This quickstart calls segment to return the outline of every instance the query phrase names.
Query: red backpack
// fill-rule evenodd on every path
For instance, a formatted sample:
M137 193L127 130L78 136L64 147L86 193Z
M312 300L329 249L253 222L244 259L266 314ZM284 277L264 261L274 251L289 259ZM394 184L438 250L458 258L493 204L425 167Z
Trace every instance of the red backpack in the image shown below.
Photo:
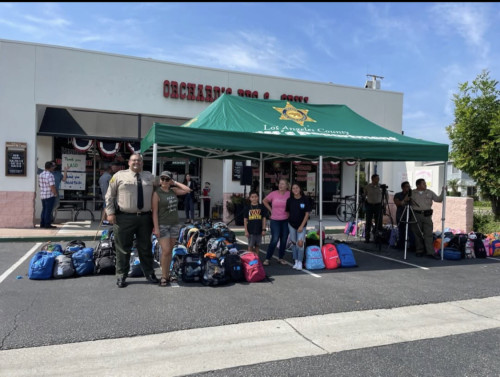
M244 274L246 282L258 282L263 280L267 277L263 265L258 256L251 252L247 251L240 254Z
M321 250L326 270L327 269L335 269L339 267L340 267L340 260L336 246L333 244L324 244Z

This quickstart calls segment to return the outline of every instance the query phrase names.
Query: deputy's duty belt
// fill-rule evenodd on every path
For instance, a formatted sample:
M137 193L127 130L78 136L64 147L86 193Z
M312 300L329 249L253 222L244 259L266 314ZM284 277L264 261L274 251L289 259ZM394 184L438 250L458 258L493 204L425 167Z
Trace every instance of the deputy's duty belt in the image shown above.
M147 212L119 212L118 214L130 215L134 215L138 216L151 214L153 212L149 211L145 211Z

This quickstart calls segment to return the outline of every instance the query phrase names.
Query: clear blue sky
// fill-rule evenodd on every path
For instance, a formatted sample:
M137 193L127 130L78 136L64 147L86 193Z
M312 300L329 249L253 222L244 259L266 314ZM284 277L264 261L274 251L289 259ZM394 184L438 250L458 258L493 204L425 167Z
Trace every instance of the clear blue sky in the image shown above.
M500 3L202 3L0 3L0 38L5 39L50 44L209 67L352 86L364 86L368 73L383 76L382 89L404 93L403 128L405 135L449 144L445 127L453 122L453 93L457 93L459 83L472 80L484 69L488 70L492 79L500 80Z

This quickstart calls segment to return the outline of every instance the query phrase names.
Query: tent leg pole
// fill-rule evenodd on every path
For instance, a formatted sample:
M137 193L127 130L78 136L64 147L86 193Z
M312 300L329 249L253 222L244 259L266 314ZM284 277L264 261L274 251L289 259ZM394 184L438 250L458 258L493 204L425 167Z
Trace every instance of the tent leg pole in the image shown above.
M153 145L153 155L152 168L152 172L153 176L156 176L157 174L157 159L158 145L159 144L155 143Z
M358 161L357 165L357 169L356 188L356 209L355 219L356 235L357 237L358 231L358 218L360 202L359 201L359 195L360 167L361 161Z
M319 182L319 199L318 197L319 203L319 233L320 249L321 249L323 245L322 233L322 229L323 207L322 203L323 193L323 187L321 177L322 179L323 171L323 157L319 155L319 172L318 176L320 177Z
M441 232L441 248L440 252L441 260L443 260L444 254L444 236L445 222L446 200L446 193L444 189L446 187L447 177L447 163L445 160L444 165L444 172L443 176L444 180L443 185L442 191L443 189L442 213L441 224L442 227Z
M263 168L263 157L262 152L260 152L259 167L259 197L262 202L263 196L263 179L264 175Z

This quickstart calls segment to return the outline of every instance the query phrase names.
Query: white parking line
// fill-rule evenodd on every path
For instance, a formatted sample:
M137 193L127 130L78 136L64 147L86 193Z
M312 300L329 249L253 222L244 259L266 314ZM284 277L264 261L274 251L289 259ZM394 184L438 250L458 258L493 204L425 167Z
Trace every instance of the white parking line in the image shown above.
M396 259L380 255L374 253L359 249L351 247L352 250L355 250L359 252L371 255L375 257L376 257L393 261L399 263L407 265L421 269L425 270L429 270L429 268L427 267L421 266Z
M42 244L43 243L37 243L22 257L13 265L6 271L0 276L0 283L2 283L13 271L36 251Z

